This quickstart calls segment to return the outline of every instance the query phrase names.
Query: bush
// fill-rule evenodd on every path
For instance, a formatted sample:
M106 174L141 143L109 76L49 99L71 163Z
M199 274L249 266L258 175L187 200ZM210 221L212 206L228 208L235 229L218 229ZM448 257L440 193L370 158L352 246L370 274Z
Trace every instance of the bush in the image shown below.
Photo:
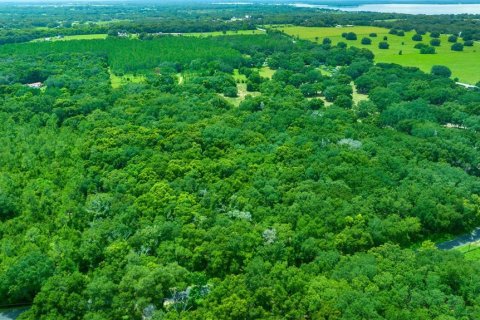
M377 37L377 33L371 33L370 32L369 37Z
M464 46L468 46L470 47L474 45L474 41L472 40L468 40L463 43Z
M237 89L236 87L229 87L231 86L224 88L223 92L226 97L231 97L233 98L238 96Z
M434 65L431 70L431 74L434 75L448 78L449 77L451 76L451 71L448 67L440 65Z
M401 30L397 32L397 36L405 36L405 32Z
M338 42L337 45L337 47L342 48L346 48L347 46L348 45L344 42Z
M347 34L345 38L347 40L357 40L357 36L356 33L352 32L351 32L347 33Z
M398 34L398 30L394 29L391 29L389 32L389 34L395 35Z
M422 43L418 43L413 47L416 49L421 49L429 46L425 45L427 44Z
M441 42L441 40L437 38L433 38L432 40L431 38L430 44L431 46L435 46L436 47L440 46Z
M378 48L381 49L389 49L389 44L386 42L381 42L378 44Z
M440 38L440 33L438 32L431 32L430 35L431 38Z
M454 51L463 51L464 47L463 44L459 43L455 43L451 46L451 50Z
M329 38L325 38L322 40L322 44L326 45L330 45L332 42L333 41Z
M448 42L455 43L457 42L458 38L457 36L453 35L452 35L448 37Z
M370 38L366 37L364 37L363 39L362 37L361 44L366 45L370 45L372 42Z
M412 40L415 41L422 41L423 39L422 35L418 34L416 34L412 36Z
M430 46L426 46L420 49L420 54L435 54L436 52L435 48Z

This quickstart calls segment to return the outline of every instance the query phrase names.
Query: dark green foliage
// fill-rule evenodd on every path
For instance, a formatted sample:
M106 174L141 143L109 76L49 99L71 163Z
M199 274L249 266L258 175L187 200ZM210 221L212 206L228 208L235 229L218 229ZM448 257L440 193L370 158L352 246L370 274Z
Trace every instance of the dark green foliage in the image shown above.
M364 37L363 39L362 37L361 44L366 45L370 45L372 41L371 40L370 38L366 37Z
M440 38L440 33L438 32L431 32L430 35L431 38Z
M436 47L440 46L441 42L441 40L437 38L433 38L435 39L431 39L430 44L431 46L435 46Z
M346 40L357 40L357 36L356 33L352 32L350 32L346 34L345 37Z
M417 33L418 34L413 35L412 38L413 41L422 41L423 38L422 35Z
M377 37L377 33L371 33L370 32L369 37Z
M455 43L451 46L451 50L454 51L463 51L464 47L464 45L460 43Z
M468 41L464 41L463 45L465 46L469 46L470 47L474 46L474 41L472 40L466 40Z
M420 54L435 54L436 52L435 47L431 46L425 46L420 49Z
M378 45L378 48L381 49L389 49L389 45L388 43L383 41L384 42L380 42Z
M451 71L448 67L439 65L436 65L432 67L431 72L434 75L443 77L447 77L447 78L451 76Z
M458 37L454 35L450 35L448 38L448 42L455 43L457 42L458 38Z

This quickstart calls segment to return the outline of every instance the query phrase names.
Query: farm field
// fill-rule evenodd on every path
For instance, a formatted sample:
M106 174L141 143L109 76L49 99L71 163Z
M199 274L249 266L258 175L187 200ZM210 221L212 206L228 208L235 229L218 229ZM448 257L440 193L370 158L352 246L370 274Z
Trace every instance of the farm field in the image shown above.
M405 32L405 36L391 35L388 29L375 27L364 26L346 27L336 28L285 26L276 26L275 28L293 36L297 36L302 39L321 42L326 37L330 38L334 44L342 41L354 46L362 48L367 48L374 53L376 62L396 63L405 66L415 66L426 72L430 72L432 65L444 65L449 67L452 71L452 77L458 77L460 81L473 84L480 80L480 76L478 72L480 69L480 44L475 43L473 47L465 47L463 52L456 52L451 50L451 43L447 41L448 35L441 35L441 45L436 48L436 54L420 54L418 49L414 49L414 45L420 42L413 41L412 38L415 32ZM368 37L370 33L377 33L378 37L372 37L372 45L362 45L360 40L364 37ZM357 35L357 40L345 40L341 35L345 32L355 32ZM384 36L387 36L387 41L390 45L389 49L378 49L378 43L382 41ZM423 36L421 43L428 44L431 39L428 34ZM402 51L401 55L398 53Z

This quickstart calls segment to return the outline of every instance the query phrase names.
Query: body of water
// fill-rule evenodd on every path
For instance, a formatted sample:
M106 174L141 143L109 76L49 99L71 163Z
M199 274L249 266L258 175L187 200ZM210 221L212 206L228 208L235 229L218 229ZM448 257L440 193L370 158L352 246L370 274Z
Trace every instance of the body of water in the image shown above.
M480 14L480 4L368 4L352 6L340 6L318 5L298 3L292 3L291 5L296 7L311 8L318 8L339 10L352 12L365 11L385 13L421 14L429 15L452 14Z

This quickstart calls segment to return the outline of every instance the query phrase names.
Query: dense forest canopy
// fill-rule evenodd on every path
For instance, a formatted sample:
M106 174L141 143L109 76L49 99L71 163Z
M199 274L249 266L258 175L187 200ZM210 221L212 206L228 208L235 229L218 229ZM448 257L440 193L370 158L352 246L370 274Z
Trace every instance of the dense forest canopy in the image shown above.
M267 34L195 38L176 36L142 39L118 39L6 44L0 46L0 299L3 305L32 304L19 319L476 319L480 317L480 262L467 259L461 252L436 250L435 242L480 226L480 92L462 87L449 78L448 69L439 65L429 73L392 64L374 64L370 50L295 39L271 30ZM97 8L86 6L76 19L92 20L99 11L118 20L117 7ZM290 16L291 8L278 7L262 14L273 20ZM217 9L198 15L206 19L212 14L230 16L230 12ZM142 16L143 10L127 5L125 15ZM126 82L114 88L113 80L123 76ZM37 15L25 9L25 15L34 21Z

